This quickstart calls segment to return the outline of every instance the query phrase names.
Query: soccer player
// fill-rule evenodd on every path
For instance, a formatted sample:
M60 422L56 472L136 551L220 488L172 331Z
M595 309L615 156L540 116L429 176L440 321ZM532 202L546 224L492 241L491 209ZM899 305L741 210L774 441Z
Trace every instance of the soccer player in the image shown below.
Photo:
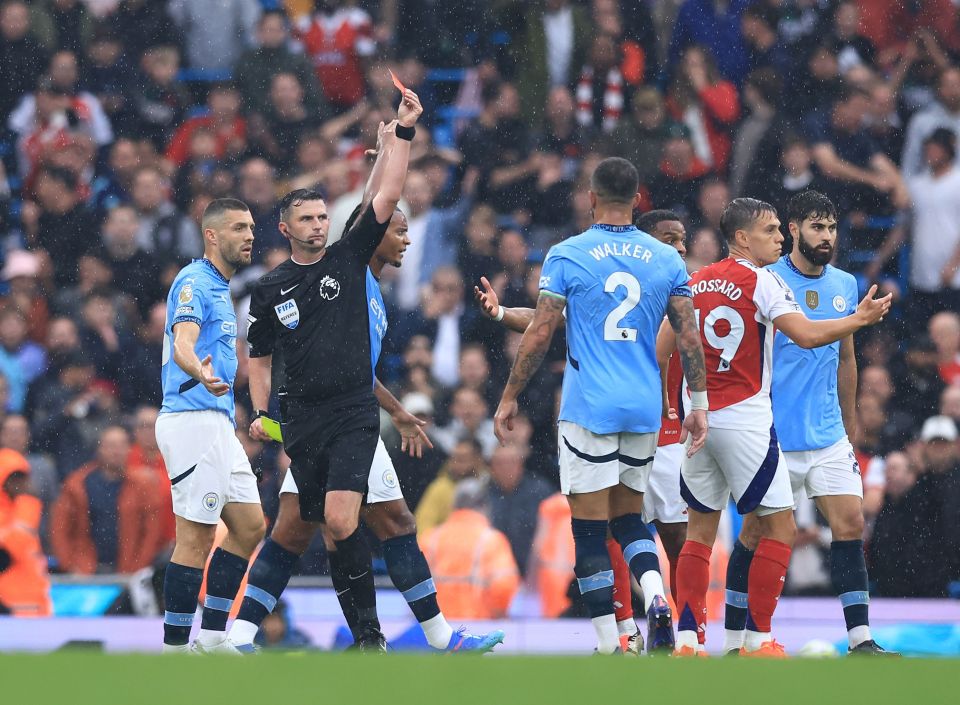
M774 326L798 346L808 349L830 344L882 319L890 306L890 295L874 301L872 288L851 315L838 319L810 321L779 276L762 267L779 259L783 237L776 211L770 204L750 198L737 198L725 208L719 225L729 247L730 257L700 270L692 277L691 287L706 360L710 432L702 452L686 460L681 471L681 493L689 508L688 534L678 562L678 620L677 655L691 656L703 653L710 557L722 510L732 493L739 513L752 516L759 526L759 537L747 581L748 605L754 628L746 634L745 654L784 657L783 647L771 636L771 621L782 587L796 530L793 517L793 494L774 428L769 390ZM664 327L662 335L669 337L670 331Z
M679 478L684 449L679 440L681 424L678 418L663 417L657 448L642 501L644 521L655 525L670 563L671 577L671 588L675 594L675 565L686 536L686 506L679 493ZM642 649L643 640L633 621L629 573L617 541L608 538L607 547L614 570L616 618L621 637L627 636L627 649L631 651ZM683 259L686 255L685 240L686 231L680 217L671 210L653 210L634 220L638 229L675 248ZM523 333L533 319L534 309L519 307L501 307L497 295L486 278L481 278L482 290L475 285L473 294L483 313L491 319L502 322L505 327ZM680 408L680 395L683 375L678 356L673 354L670 358L665 393L673 408Z
M174 280L167 298L167 312L161 371L163 403L156 425L156 438L170 477L174 512L176 516L176 545L164 577L164 651L186 651L206 562L212 548L216 526L221 518L229 530L226 538L210 559L201 628L196 644L198 651L234 651L225 637L226 622L250 556L264 535L264 521L255 475L234 430L235 414L233 383L237 368L236 319L228 282L239 267L251 263L254 223L247 205L235 199L215 199L205 208L201 223L205 245L204 257L184 267Z
M803 349L782 332L775 333L771 390L774 423L796 499L804 489L826 518L831 528L830 574L844 612L851 654L889 654L872 639L868 619L869 586L863 547L862 479L849 438L856 424L857 370L852 333L835 343L812 349ZM793 239L793 250L768 267L788 285L804 313L814 321L847 318L856 313L857 283L853 276L830 265L837 242L837 214L834 204L823 194L807 190L792 197L787 206L788 227ZM728 564L725 652L740 652L747 630L755 631L746 607L748 574L761 529L755 516L747 515Z
M569 499L576 550L575 573L598 636L598 653L612 653L620 650L612 593L614 581L605 541L608 529L620 546L649 603L648 622L652 628L647 650L673 648L672 616L666 600L654 541L642 517L642 499L656 448L661 414L660 376L655 354L656 332L666 312L678 332L680 352L690 388L695 392L697 407L683 423L694 439L688 452L695 453L706 437L705 375L684 263L675 249L642 232L632 224L632 213L639 203L637 170L624 158L603 159L592 176L589 196L597 223L583 233L552 247L544 263L536 311L522 338L514 366L495 415L496 431L501 440L518 412L517 398L537 369L566 310L568 361L564 376L558 432L561 490Z
M382 542L384 555L391 578L407 600L431 647L447 651L488 651L504 638L501 631L475 636L462 629L454 631L442 614L437 603L435 587L426 561L416 542L416 523L402 495L392 462L382 441L378 439L376 451L368 475L363 519ZM301 520L298 504L298 488L292 473L288 471L280 491L280 509L273 531L250 570L247 588L238 617L230 631L230 639L243 652L253 651L252 643L261 623L279 599L299 558L309 545L320 524ZM370 312L371 368L375 368L388 323L378 281L384 266L401 267L403 252L409 244L406 218L399 210L395 210L384 238L375 252L368 269L367 290ZM361 627L349 576L345 573L339 552L328 531L324 531L334 586L348 624L359 649L377 651L385 647L382 634ZM421 428L422 422L410 415L380 382L376 381L375 394L382 407L390 413L402 437L402 450L409 449L412 455L420 455L423 444L431 445ZM250 369L255 404L265 406L270 394L271 366L269 358L263 357ZM283 223L292 244L295 257L303 254L296 243L303 234L293 207L290 220ZM251 436L266 440L259 416L251 424ZM347 232L363 206L359 206L348 223Z

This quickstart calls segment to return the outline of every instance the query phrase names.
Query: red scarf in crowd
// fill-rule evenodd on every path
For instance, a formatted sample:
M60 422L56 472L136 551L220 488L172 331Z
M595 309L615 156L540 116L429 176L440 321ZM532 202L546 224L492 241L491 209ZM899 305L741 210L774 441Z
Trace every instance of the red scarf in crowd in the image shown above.
M615 67L607 71L606 84L603 99L602 122L601 127L604 132L611 132L615 127L622 113L624 102L623 90L624 80L619 68ZM578 123L583 126L590 126L593 122L593 109L594 95L593 84L594 72L592 67L586 65L581 74L576 90Z

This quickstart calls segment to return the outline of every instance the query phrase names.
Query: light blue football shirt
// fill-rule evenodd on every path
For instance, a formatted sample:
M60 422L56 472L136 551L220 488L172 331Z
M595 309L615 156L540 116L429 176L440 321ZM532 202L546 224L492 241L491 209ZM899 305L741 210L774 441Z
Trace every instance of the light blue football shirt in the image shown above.
M382 350L382 342L388 327L386 309L378 281L368 266L366 270L366 287L369 311L370 341L371 361L375 385L377 364Z
M774 341L771 389L774 423L781 448L785 451L808 451L829 447L845 436L837 388L840 342L813 349L803 349L777 330ZM799 272L787 255L768 267L789 286L806 316L813 320L836 319L855 313L858 303L858 287L852 275L830 265L826 266L819 277L811 277Z
M168 294L166 324L163 346L161 376L163 399L160 413L206 410L216 410L225 413L235 424L234 382L238 364L236 346L237 324L228 281L208 259L199 259L184 267L177 275ZM229 392L219 397L212 395L197 381L186 374L173 359L173 325L191 320L201 326L195 353L202 361L209 353L215 375L230 386Z
M671 295L691 296L685 265L676 250L632 226L597 225L552 247L543 263L540 291L565 298L568 359L563 381L559 420L572 422L599 434L623 432L648 433L659 431L661 419L661 382L654 344Z

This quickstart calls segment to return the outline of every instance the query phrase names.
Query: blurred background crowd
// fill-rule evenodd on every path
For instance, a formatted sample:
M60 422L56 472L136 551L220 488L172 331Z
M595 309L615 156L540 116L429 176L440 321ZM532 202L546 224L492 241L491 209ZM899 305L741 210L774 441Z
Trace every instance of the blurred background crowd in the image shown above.
M401 268L383 274L390 323L379 375L410 410L425 419L435 447L420 461L393 454L401 484L429 546L473 547L451 570L513 576L490 597L492 615L523 577L535 585L568 548L556 544L555 411L565 352L561 338L520 402L524 413L507 447L497 447L490 421L520 338L483 317L471 298L473 286L486 275L507 306L534 306L541 260L552 243L590 226L587 179L600 158L628 157L640 171L645 208L671 208L684 218L690 271L725 256L718 218L729 199L749 194L782 208L791 195L810 187L827 193L841 210L838 265L896 294L896 316L857 338L860 371L856 448L865 486L869 564L877 595L946 596L960 577L960 174L956 166L960 113L960 4L954 0L379 0L0 0L0 493L0 603L18 561L10 526L24 517L39 524L43 566L62 573L132 573L161 559L174 535L167 476L154 439L167 288L178 269L203 250L198 218L211 198L233 196L249 204L256 222L255 263L230 282L241 321L252 281L289 256L277 227L277 199L292 187L316 187L326 195L333 241L362 194L378 123L394 114L397 97L387 66L420 95L426 111L414 143L404 200L411 242ZM809 505L800 508L801 535L787 589L807 595L830 591L824 560L830 535ZM260 487L267 516L274 516L286 459L281 450L249 439L245 344L239 341L238 436L265 477ZM307 573L326 569L321 545L303 561ZM12 508L32 491L39 501L18 515ZM400 442L385 419L384 434L394 450Z

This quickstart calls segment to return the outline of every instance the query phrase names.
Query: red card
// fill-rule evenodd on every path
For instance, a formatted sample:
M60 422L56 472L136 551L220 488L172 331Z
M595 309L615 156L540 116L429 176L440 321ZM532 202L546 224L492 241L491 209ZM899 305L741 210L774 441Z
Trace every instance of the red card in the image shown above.
M391 69L388 68L388 71L394 85L403 95L406 91L407 90L403 83L401 82Z

